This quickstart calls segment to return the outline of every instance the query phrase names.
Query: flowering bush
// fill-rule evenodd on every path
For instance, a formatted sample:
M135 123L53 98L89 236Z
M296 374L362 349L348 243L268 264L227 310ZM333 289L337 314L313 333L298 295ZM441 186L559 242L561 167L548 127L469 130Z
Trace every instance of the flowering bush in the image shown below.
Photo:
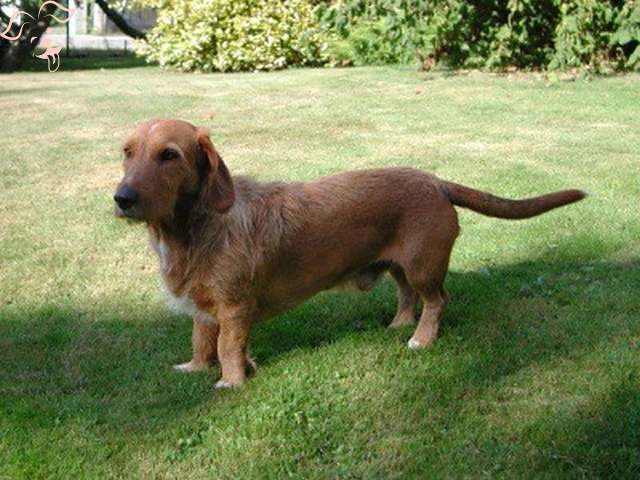
M148 60L184 71L237 71L272 70L295 66L317 65L322 63L327 45L327 36L321 33L311 5L306 0L205 0L201 1L175 0L169 2L143 1L142 5L159 7L157 23L145 42L141 43L138 49Z

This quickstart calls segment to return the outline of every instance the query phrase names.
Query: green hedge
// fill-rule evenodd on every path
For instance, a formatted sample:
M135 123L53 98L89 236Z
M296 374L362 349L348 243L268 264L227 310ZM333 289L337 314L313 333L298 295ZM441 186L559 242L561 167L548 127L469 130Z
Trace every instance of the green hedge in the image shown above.
M355 64L388 63L408 63L427 60L444 61L453 66L494 69L508 67L562 69L583 67L598 71L610 69L640 69L640 2L636 0L435 0L428 1L407 0L352 0L321 5L318 10L321 19L328 29L339 34L339 39L331 44L330 52L338 63L351 62Z
M454 67L499 69L510 67L557 70L579 68L600 72L628 69L640 70L640 0L338 0L333 2L320 0L219 0L187 1L139 0L139 3L159 8L158 24L140 50L148 59L180 70L217 71L268 70L296 66L356 64L420 63L430 66L436 62L444 62Z
M235 71L272 70L295 66L307 66L320 65L326 62L325 50L328 46L311 4L305 0L207 0L201 1L174 0L166 2L143 1L139 3L159 7L157 24L145 42L140 45L138 51L150 61L157 61L162 65L184 71Z

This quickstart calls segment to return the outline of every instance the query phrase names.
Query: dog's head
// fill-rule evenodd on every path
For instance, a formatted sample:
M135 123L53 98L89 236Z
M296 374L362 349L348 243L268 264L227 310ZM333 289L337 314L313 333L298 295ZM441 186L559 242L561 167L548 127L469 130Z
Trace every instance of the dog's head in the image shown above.
M232 205L235 199L232 179L226 166L216 151L205 129L196 127L187 122L176 120L154 120L140 125L123 146L124 166L124 177L118 186L114 195L116 215L135 220L162 223L172 222L189 205L198 199L203 189L207 189L207 200L212 208L221 213L226 212Z

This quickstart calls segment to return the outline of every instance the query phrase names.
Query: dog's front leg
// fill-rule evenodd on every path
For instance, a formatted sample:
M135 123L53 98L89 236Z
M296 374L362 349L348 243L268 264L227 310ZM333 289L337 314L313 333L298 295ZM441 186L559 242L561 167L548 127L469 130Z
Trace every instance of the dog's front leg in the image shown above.
M212 321L202 320L194 315L193 320L192 342L193 354L192 360L183 364L174 365L174 369L181 372L194 372L208 369L214 364L217 359L217 346L219 331L219 326Z
M254 368L253 362L248 358L248 342L252 323L248 309L241 307L221 308L217 315L219 327L218 344L218 356L222 372L222 378L215 384L215 388L223 388L236 387L243 384L247 374Z

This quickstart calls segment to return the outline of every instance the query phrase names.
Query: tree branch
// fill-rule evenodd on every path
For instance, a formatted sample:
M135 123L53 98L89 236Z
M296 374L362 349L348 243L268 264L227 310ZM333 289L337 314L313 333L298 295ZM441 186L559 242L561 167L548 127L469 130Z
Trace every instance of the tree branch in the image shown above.
M95 2L102 10L105 14L122 32L131 37L135 39L145 39L147 34L135 28L128 24L121 14L111 8L105 0L95 0Z

